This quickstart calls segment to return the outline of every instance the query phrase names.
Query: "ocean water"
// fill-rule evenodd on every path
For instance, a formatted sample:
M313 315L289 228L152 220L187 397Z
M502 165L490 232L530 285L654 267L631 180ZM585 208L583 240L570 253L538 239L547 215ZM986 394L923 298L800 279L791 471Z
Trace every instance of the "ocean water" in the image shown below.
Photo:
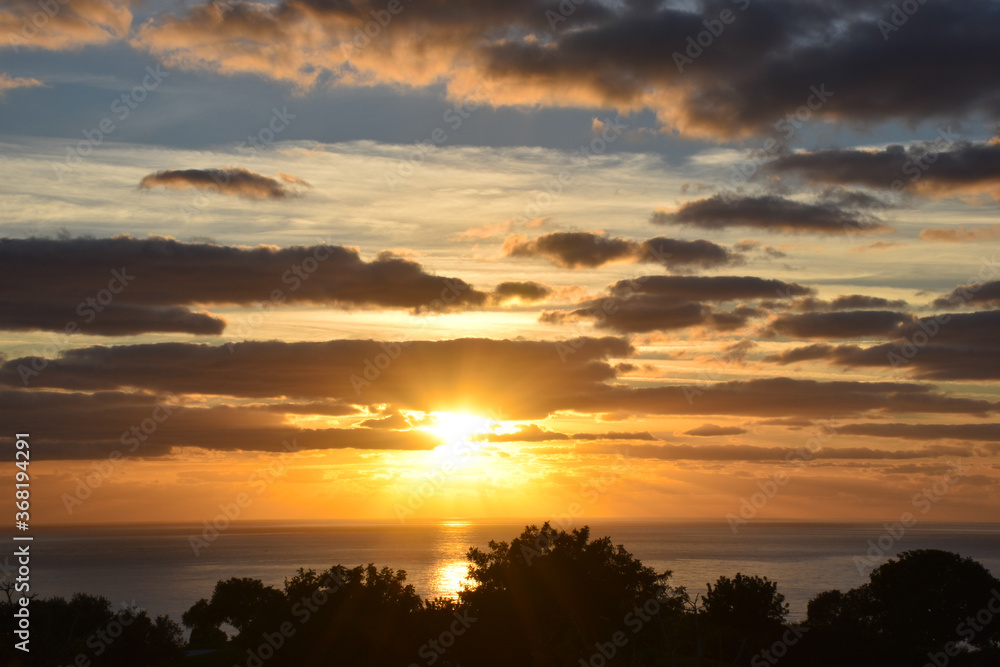
M322 570L336 564L352 566L370 563L405 570L421 597L452 596L459 590L466 572L465 554L470 546L486 547L489 540L508 541L517 536L526 523L491 523L451 521L433 524L329 524L251 523L233 525L196 556L188 538L201 530L192 526L100 526L36 529L32 550L32 585L41 596L71 596L75 591L106 595L114 605L133 601L152 615L168 613L179 622L182 613L200 598L210 597L216 580L234 577L255 577L278 587L300 567ZM673 570L673 584L686 586L691 594L704 592L706 583L740 572L761 575L778 582L778 590L786 596L793 620L804 619L808 600L825 589L849 589L867 581L867 572L859 574L854 557L864 557L871 541L886 533L881 524L833 523L751 522L734 535L726 523L588 520L592 537L609 536L657 571ZM973 557L1000 577L1000 524L919 524L910 528L888 551L887 557L909 549L938 548Z

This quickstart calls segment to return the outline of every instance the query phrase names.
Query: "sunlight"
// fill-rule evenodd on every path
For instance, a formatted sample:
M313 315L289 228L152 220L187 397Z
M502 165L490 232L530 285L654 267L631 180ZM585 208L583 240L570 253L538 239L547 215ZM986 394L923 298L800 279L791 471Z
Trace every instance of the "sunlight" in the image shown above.
M433 412L428 415L432 423L418 427L439 437L448 445L455 445L469 443L473 436L489 433L493 431L494 422L489 419L477 415L456 413L438 412Z
M468 562L462 559L442 563L438 565L434 574L434 596L449 597L455 597L462 590L463 584L467 583L468 567Z

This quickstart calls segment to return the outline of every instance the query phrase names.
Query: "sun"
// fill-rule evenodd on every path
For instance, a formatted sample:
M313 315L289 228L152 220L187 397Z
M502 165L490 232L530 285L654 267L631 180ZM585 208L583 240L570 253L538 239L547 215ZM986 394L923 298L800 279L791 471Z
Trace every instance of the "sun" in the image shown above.
M446 445L455 445L468 443L473 440L474 436L489 433L495 430L496 423L490 419L476 415L463 413L433 412L428 415L428 423L419 427L439 437Z

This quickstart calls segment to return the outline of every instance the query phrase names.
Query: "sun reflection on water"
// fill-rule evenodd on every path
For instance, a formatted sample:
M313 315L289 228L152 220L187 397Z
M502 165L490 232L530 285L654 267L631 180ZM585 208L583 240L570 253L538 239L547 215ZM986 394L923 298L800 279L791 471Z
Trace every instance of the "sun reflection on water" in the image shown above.
M435 568L433 588L434 586L435 596L456 598L466 580L468 569L468 562L463 559L454 559L440 564Z

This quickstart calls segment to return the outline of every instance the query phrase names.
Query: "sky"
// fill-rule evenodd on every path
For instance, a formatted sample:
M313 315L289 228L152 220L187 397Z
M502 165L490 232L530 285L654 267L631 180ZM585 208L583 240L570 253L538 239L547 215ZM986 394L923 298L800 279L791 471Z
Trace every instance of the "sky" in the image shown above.
M1000 512L1000 263L1000 81L1000 4L993 2L530 0L164 0L3 0L0 7L0 418L4 435L30 433L33 521L45 524L207 522L223 513L241 520L431 521L440 519L685 518L742 522L774 519L988 521Z

